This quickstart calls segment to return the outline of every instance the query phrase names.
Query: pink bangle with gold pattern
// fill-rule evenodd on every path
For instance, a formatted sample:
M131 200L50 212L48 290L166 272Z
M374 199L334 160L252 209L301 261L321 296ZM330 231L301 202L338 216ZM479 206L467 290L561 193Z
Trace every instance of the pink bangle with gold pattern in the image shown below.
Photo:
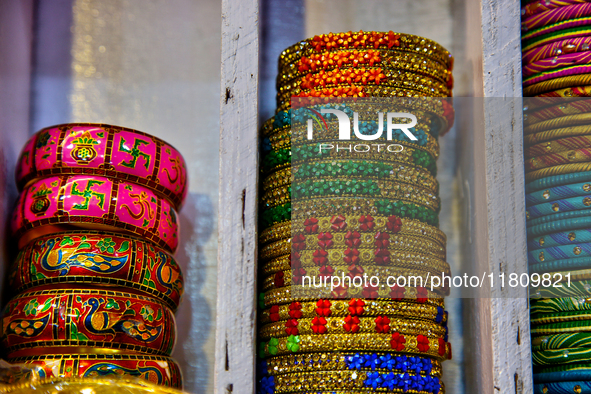
M168 355L172 353L176 340L176 330L173 312L154 299L129 293L101 290L63 289L65 290L46 290L21 294L9 301L3 313L1 342L8 358L31 356L54 353L97 353L110 354L121 351L131 351L135 353Z
M14 358L9 362L21 364L29 368L38 368L38 373L41 378L53 378L58 377L67 378L71 377L90 378L121 376L137 377L159 385L181 389L183 387L181 370L177 363L170 357L132 354L114 354L110 355L88 354L46 354L48 355Z
M62 288L84 284L114 287L125 287L127 291L139 292L158 299L173 310L177 310L183 291L183 278L180 267L169 253L141 239L114 233L94 231L77 231L44 236L29 243L19 254L8 274L9 286L16 295L32 288L36 290Z
M31 181L56 175L94 175L111 177L143 185L169 200L179 210L187 192L186 166L183 158L177 150L165 142L157 138L136 130L103 124L81 123L73 123L54 126L43 129L34 135L26 144L19 157L16 173L17 184L21 190Z
M170 203L145 187L128 182L106 177L80 175L72 176L50 177L30 183L20 195L11 220L11 228L13 235L19 239L19 248L24 247L30 241L43 235L71 230L73 226L89 229L113 230L142 237L165 249L174 253L178 246L179 230L176 211Z

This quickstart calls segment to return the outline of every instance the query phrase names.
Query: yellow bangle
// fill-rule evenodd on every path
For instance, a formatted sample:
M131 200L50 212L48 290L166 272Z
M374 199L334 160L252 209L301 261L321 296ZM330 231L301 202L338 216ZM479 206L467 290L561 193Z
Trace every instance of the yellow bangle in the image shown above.
M540 122L524 128L524 135L527 135L549 130L571 126L588 125L591 120L591 113L582 113L584 114L570 115L554 118Z
M385 315L406 318L434 321L441 324L447 324L447 314L442 307L428 304L420 304L412 302L400 301L385 301L353 299L349 300L321 299L314 302L293 302L287 305L275 305L260 312L259 317L260 323L268 323L278 321L283 321L295 318L312 318L318 316L323 316L344 317L351 314L355 314L361 316L376 316Z
M591 152L591 148L587 147L556 153L552 153L525 160L525 168L527 172L553 167L558 165L562 165L578 163L584 163L590 161Z
M549 141L542 143L529 146L526 147L524 152L526 160L530 160L548 154L568 153L570 150L586 147L591 147L591 136L578 136L576 137L571 137L563 138L553 141Z
M570 137L577 136L585 136L591 134L591 126L587 125L582 125L580 126L575 126L556 129L548 130L540 132L527 135L524 135L524 146L530 146L536 144L541 144L541 143L560 138Z

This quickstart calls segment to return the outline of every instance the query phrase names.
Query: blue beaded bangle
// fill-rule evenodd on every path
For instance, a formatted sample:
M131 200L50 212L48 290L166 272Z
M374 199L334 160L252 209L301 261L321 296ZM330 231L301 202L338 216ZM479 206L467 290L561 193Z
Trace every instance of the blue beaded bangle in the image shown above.
M529 266L530 273L539 273L539 274L551 272L570 270L575 270L586 269L591 268L591 257L583 257L579 258L557 260L548 262L537 263Z
M580 210L586 210L591 209L591 195L582 196L542 203L530 206L527 208L528 220L532 220L541 216L554 215L559 213Z
M552 247L570 245L574 246L581 243L591 243L591 229L578 229L576 230L547 234L530 239L527 244L529 250L541 248L539 247Z
M585 195L591 193L591 182L582 182L584 183L569 184L540 190L526 195L526 205L532 205L542 203L554 200L575 197Z
M591 394L591 381L563 381L557 380L559 381L536 384L534 384L534 394L571 394L575 393L582 394ZM534 382L536 379L534 374Z
M591 171L584 172L578 172L552 176L538 179L529 183L525 185L526 194L530 194L542 190L558 186L573 184L581 182L591 181Z
M571 245L567 245L552 247L546 247L538 249L529 249L528 254L528 263L533 264L547 262L564 259L584 257L591 257L591 243L578 243Z

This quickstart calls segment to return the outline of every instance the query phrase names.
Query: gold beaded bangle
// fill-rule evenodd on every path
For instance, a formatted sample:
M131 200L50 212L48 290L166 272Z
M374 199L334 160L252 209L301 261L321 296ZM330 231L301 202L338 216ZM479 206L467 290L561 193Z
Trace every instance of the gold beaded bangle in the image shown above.
M366 180L378 180L407 183L413 185L419 185L434 193L439 192L439 184L436 178L431 175L428 171L422 168L408 165L392 165L389 173L383 177L379 177L370 174L362 175L348 175L350 174L339 175L337 171L332 172L330 175L336 179L351 179L362 178ZM290 185L292 181L292 172L297 173L302 167L302 165L294 165L292 170L291 166L270 174L263 179L263 191L267 191L276 187ZM365 165L369 167L384 164L378 161L356 160L334 160L327 164L335 168L342 168L349 165ZM312 176L306 178L314 178L323 174L317 173Z
M571 164L585 162L589 162L591 159L591 148L582 148L556 153L551 153L546 155L540 156L525 160L525 168L527 172L538 170L551 167L558 165Z
M359 316L372 316L376 317L382 315L439 322L441 324L447 324L447 313L440 307L432 305L390 300L391 301L361 300L330 300L326 299L313 302L295 302L288 305L276 305L260 312L259 317L260 323L268 323L278 321L284 321L295 318L312 318L318 316L344 317L354 313Z
M550 141L526 147L524 152L526 159L531 159L548 154L553 154L567 152L572 149L576 149L584 147L591 147L591 136L579 136L575 137L560 138L554 141Z
M408 53L420 53L439 62L451 70L453 66L453 58L447 50L434 41L418 36L402 33L386 32L353 32L323 34L297 43L284 50L279 57L279 69L285 68L289 64L296 63L303 57L315 53L325 53L333 51L350 50L362 50L368 48L375 49L381 52ZM376 46L376 36L378 41Z
M291 354L267 358L265 371L270 376L282 375L297 372L338 371L345 371L351 368L350 364L356 357L371 356L394 358L405 356L388 353L368 353L364 352L346 353L335 352L333 353L323 353ZM422 363L430 363L430 370L429 375L435 377L441 377L442 371L441 363L437 360L428 358L422 360ZM363 366L353 369L360 371L385 371L397 373L403 373L403 370L375 367L375 363L371 368Z
M339 290L338 294L333 294L328 290L315 289L312 291L304 287L287 286L280 288L272 289L263 293L263 299L265 306L289 304L293 302L307 302L316 301L321 298L334 299L359 298L359 291L354 287L341 291ZM412 302L422 304L444 307L444 301L443 294L426 290L426 297L418 296L418 288L410 287L405 287L401 289L400 299L405 302ZM376 301L393 302L394 298L390 297L390 291L379 287L378 292L379 297L372 301Z
M526 182L530 182L538 179L556 175L560 175L570 173L591 171L591 162L585 162L579 163L566 164L549 167L542 169L529 172L525 174L525 178Z
M569 137L591 135L591 126L587 125L583 125L581 126L577 126L548 130L528 135L524 135L524 145L529 146L540 143L561 138Z
M524 135L527 135L549 130L571 126L588 125L591 121L591 113L582 113L584 114L570 115L554 118L540 122L524 128Z
M291 335L335 334L356 335L363 333L381 333L398 332L405 335L417 335L422 334L428 337L442 337L446 335L446 328L436 323L427 321L396 318L390 316L364 317L352 316L342 317L321 317L292 319L285 321L280 321L266 324L259 328L258 332L259 338L268 339L272 337L279 338Z
M445 259L446 255L446 250L441 244L425 237L401 236L397 234L389 235L388 244L384 246L387 250L399 250L420 252L441 259ZM344 248L351 247L363 249L371 248L375 248L376 244L376 232L351 232L350 234L344 233L339 233L331 234L329 251L332 248ZM259 248L259 258L266 260L290 254L293 248L291 238L289 238L270 243ZM318 234L308 235L300 234L296 242L304 244L304 246L297 245L294 249L301 250L315 250L321 248L320 242L326 245L326 241L321 241Z
M424 287L431 287L431 278L435 276L441 277L442 273L447 276L451 275L450 270L424 269L409 267L362 266L364 271L362 275L355 275L352 279L348 274L348 266L331 266L334 271L323 280L320 276L320 267L313 267L299 268L298 284L292 283L293 270L278 271L273 275L263 277L260 287L264 292L279 288L290 287L302 295L315 294L317 298L338 298L331 295L331 277L336 278L348 285L352 283L350 287L343 287L349 296L357 298L364 297L364 287L353 285L356 281L355 277L359 277L359 284L364 284L364 276L368 284L373 276L379 279L378 288L368 288L372 293L377 293L378 297L386 297L390 295L391 289L387 286L388 278L392 278L389 283L393 285L397 283L409 283ZM433 286L433 290L440 294L447 295L450 289L439 284L438 286ZM398 278L404 278L404 282Z
M266 356L270 356L296 353L357 350L362 351L393 351L410 354L429 356L441 361L451 358L451 344L447 343L442 337L437 338L427 337L421 334L417 335L401 335L397 333L389 334L365 333L359 333L355 335L340 334L301 335L278 338L272 338L261 347Z

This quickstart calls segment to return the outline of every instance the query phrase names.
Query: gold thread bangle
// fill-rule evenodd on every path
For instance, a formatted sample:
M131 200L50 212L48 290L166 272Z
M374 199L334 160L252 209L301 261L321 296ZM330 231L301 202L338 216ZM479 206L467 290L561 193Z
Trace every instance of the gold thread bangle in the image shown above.
M591 121L591 113L582 113L584 114L570 115L564 116L543 121L530 126L524 127L524 135L527 135L549 130L571 126L585 125L589 125Z
M530 182L534 180L551 176L577 172L582 172L591 171L591 162L585 162L583 163L563 164L529 172L525 174L525 178L526 182Z
M580 136L574 137L562 138L552 141L525 147L525 153L524 151L526 159L531 159L548 154L553 154L565 152L584 147L591 147L591 136Z
M308 291L309 294L301 294L306 293L305 288L292 286L286 286L286 287L269 290L263 293L263 299L265 306L269 307L275 305L289 304L293 302L307 302L316 301L321 298L335 299L352 298L359 298L359 294L348 294L356 288L352 288L334 295L329 291L324 291L326 297L322 297L320 290ZM403 287L399 295L401 301L432 305L444 307L444 299L442 295L438 293L426 290L426 297L419 296L417 288L411 287ZM380 301L391 302L395 299L391 297L390 292L378 288L378 297L369 301Z
M422 304L400 301L392 301L360 300L346 300L323 299L313 302L294 302L290 304L280 305L275 305L270 308L264 310L259 313L259 319L261 323L268 323L278 321L284 321L296 318L312 318L318 316L323 316L344 317L353 313L362 316L376 316L383 315L396 316L433 321L443 324L447 324L447 314L442 307L426 304Z
M396 351L396 352L429 356L441 361L451 358L451 345L442 338L429 338L423 335L402 335L395 333L382 334L370 333L359 333L355 335L337 334L303 335L278 338L272 338L267 342L260 344L265 356L270 356L296 353L357 350L362 351Z
M580 149L570 150L557 153L551 153L546 155L540 156L525 160L525 168L527 172L565 164L571 164L585 162L589 162L591 159L591 148L582 148Z
M258 331L259 338L268 339L272 337L279 338L291 335L337 334L352 335L357 335L363 333L383 333L398 332L405 335L417 335L422 334L428 337L441 337L446 335L446 328L436 323L427 321L396 318L390 316L362 317L352 315L344 317L321 317L293 319L265 324Z
M524 126L529 127L540 122L558 118L563 116L576 115L591 112L591 103L587 100L574 100L572 101L560 100L560 104L533 111L528 111L527 116L524 120Z
M544 93L574 86L582 86L591 84L591 75L587 74L580 75L574 75L563 77L555 78L537 83L531 85L523 88L523 97L529 97L538 95Z
M529 146L540 143L561 138L569 137L591 135L591 126L587 125L579 126L568 127L557 129L548 130L528 135L524 135L524 145Z
M345 353L336 352L332 353L322 353L292 354L266 358L266 370L267 374L272 376L298 372L331 371L338 371L350 369L349 363L356 357L362 357L366 355L381 357L405 357L389 353L369 353L365 352ZM430 363L431 368L429 376L440 377L442 373L442 368L441 363L437 360L429 358L423 358L422 363ZM381 368L379 367L371 368L362 367L354 370L369 371L390 371L390 368ZM395 373L404 372L393 368L391 371Z

